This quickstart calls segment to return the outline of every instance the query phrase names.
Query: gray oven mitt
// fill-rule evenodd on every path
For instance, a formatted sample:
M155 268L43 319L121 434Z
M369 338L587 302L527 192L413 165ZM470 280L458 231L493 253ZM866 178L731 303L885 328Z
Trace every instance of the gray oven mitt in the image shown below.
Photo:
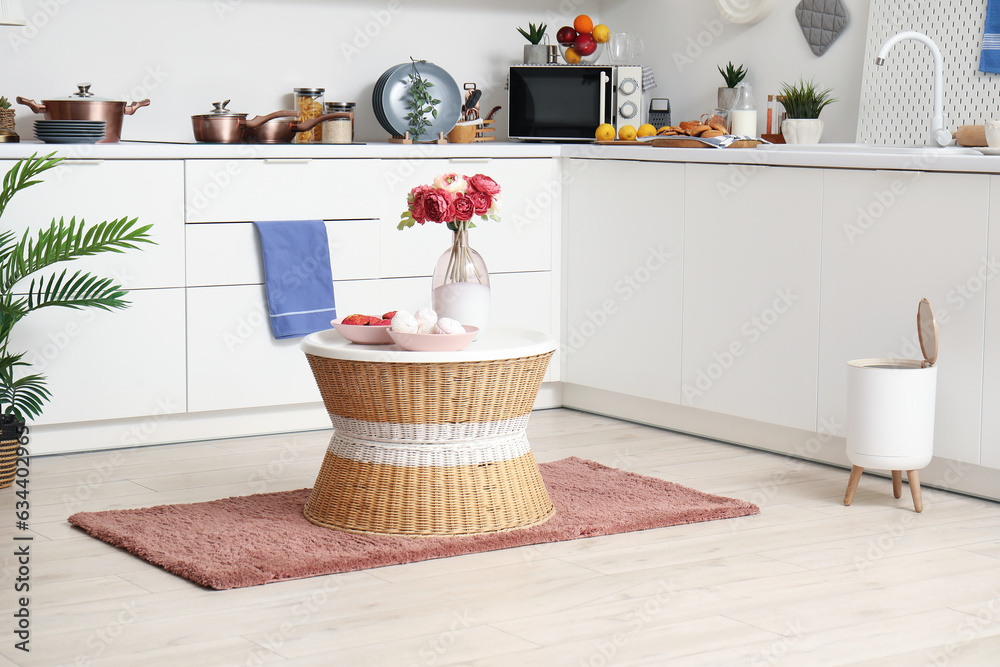
M849 16L846 8L841 0L801 0L797 6L795 12L805 38L814 54L821 57L828 48L839 36L849 23Z

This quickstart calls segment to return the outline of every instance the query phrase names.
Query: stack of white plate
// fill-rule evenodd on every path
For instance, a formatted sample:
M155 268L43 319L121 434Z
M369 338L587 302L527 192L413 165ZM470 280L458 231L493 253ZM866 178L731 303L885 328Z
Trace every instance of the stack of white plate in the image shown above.
M39 120L34 122L36 138L46 143L95 143L104 138L106 122L93 120Z
M391 135L402 136L409 130L409 123L405 116L411 111L407 107L412 99L409 90L409 78L413 73L413 63L407 62L390 68L378 80L373 91L373 107L375 115L383 129ZM458 121L462 111L463 97L462 91L454 80L446 71L430 62L418 61L416 66L421 78L433 84L427 89L432 98L439 99L436 118L427 113L427 119L432 121L419 140L437 139L439 133L448 134Z

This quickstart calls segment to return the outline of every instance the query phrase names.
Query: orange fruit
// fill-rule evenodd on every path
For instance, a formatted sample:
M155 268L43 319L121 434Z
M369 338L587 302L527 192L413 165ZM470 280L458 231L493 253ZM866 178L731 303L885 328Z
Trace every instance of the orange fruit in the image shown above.
M639 137L644 137L658 134L656 128L652 124L643 124L638 128L637 135Z
M592 29L592 36L596 43L606 43L610 37L610 29L606 25L598 24Z
M616 135L613 125L606 123L599 125L596 131L595 136L597 140L610 141L614 140Z
M594 27L594 24L591 18L587 15L581 14L574 19L573 28L579 33L591 33Z
M636 128L631 125L623 125L618 132L618 139L624 141L632 141L636 139L637 133Z
M564 58L568 63L573 64L580 63L581 57L573 47L568 47L564 54Z

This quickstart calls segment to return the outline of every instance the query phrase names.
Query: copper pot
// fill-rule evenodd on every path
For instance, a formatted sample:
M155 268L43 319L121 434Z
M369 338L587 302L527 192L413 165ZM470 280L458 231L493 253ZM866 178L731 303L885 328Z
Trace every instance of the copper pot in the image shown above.
M151 104L149 99L129 103L96 97L89 90L91 83L78 84L79 91L67 98L51 100L43 100L40 105L30 98L17 97L16 102L28 106L35 114L43 114L47 120L98 120L106 122L104 138L97 143L116 143L120 141L121 128L124 115L133 115L138 108Z
M192 116L192 121L195 140L199 142L218 143L238 143L244 141L248 131L272 119L291 116L297 118L297 111L282 110L263 116L257 116L247 121L247 114L233 112L225 108L229 100L223 102L213 103L214 108L211 112Z
M324 121L335 118L349 118L350 114L346 112L334 112L303 121L282 119L270 120L248 132L248 140L260 143L291 143L295 133L307 131ZM288 111L288 114L298 117L298 111Z

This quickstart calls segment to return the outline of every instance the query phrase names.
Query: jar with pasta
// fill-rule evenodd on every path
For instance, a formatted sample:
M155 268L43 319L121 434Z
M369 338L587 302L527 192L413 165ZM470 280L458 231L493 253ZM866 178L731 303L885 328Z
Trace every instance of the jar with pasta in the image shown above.
M324 112L324 88L294 88L295 109L299 112L297 121L301 122L321 116ZM311 130L295 133L295 143L317 143L322 141L323 129L323 124L319 123Z

